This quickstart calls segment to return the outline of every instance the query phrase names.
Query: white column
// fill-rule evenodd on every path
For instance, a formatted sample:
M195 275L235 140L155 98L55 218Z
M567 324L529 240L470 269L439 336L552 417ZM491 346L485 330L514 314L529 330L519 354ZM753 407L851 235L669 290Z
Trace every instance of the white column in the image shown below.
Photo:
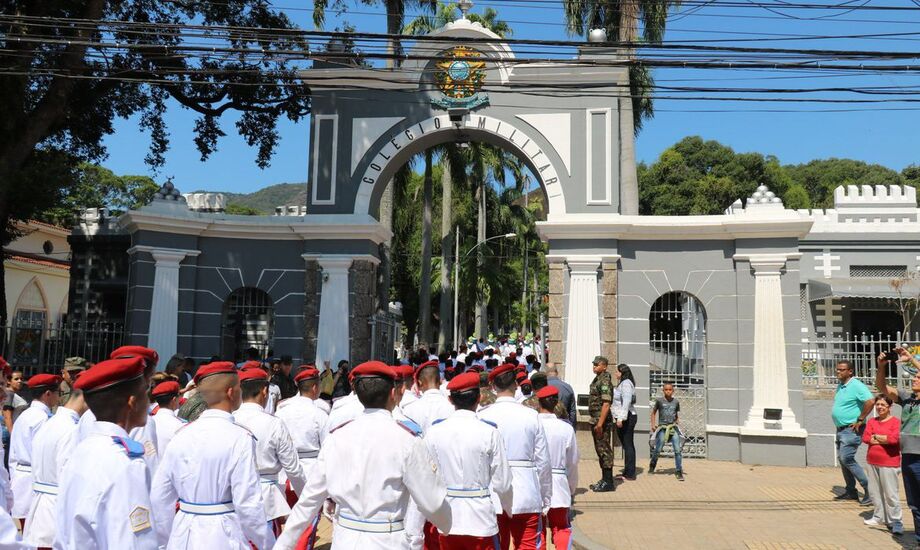
M804 437L808 434L799 424L789 406L785 328L782 303L781 272L787 260L786 254L762 254L746 256L754 270L755 288L753 382L754 399L748 418L741 430L742 435L754 435L796 437ZM782 421L767 420L763 419L764 409L782 409Z
M574 387L576 394L587 394L589 386L594 376L592 369L592 361L600 352L600 335L598 297L598 281L597 274L602 258L598 256L567 257L567 264L570 270L569 277L568 300L566 323L565 364L565 380Z
M350 360L350 331L349 324L350 316L348 282L349 269L353 261L351 256L327 255L312 256L304 255L306 260L317 260L322 270L322 286L317 335L316 364L320 368L327 360L333 369L341 359Z
M156 262L147 346L157 351L160 358L160 363L164 365L177 352L179 270L180 262L187 257L199 255L201 251L193 250L136 246L129 250L129 253L140 251L149 252Z

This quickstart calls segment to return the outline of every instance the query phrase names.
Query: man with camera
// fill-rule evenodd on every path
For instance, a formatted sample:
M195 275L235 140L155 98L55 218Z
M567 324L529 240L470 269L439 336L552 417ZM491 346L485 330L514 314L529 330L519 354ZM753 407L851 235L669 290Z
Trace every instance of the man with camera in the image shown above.
M901 428L899 436L901 451L901 465L906 498L914 520L916 541L920 545L920 362L904 348L897 348L891 352L881 353L877 359L876 386L879 391L896 403L901 405ZM886 377L889 363L894 362L910 363L914 370L909 391L887 385Z

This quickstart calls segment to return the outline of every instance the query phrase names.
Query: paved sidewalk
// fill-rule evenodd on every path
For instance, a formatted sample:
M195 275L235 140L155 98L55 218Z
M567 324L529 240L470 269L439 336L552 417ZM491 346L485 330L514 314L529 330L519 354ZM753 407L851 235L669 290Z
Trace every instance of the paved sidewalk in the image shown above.
M755 550L778 549L883 549L916 548L910 512L903 503L905 534L898 540L881 527L873 528L863 525L863 519L871 516L871 507L861 507L854 501L834 502L832 490L842 491L842 475L837 468L793 468L743 465L738 463L685 459L686 482L679 482L673 475L673 460L661 458L657 474L646 475L647 459L639 459L640 473L636 481L619 480L617 492L595 494L586 488L601 476L590 439L586 432L578 432L581 455L579 491L576 501L575 527L580 531L581 548L636 549L744 549ZM617 471L623 465L617 452Z

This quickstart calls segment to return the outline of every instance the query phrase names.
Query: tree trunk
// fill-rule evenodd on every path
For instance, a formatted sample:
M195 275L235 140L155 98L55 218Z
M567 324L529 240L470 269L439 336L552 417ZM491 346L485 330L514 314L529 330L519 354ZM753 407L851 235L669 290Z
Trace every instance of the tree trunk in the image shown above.
M427 347L431 344L431 256L432 234L432 196L433 192L432 169L432 152L429 148L425 153L425 168L423 194L423 207L421 253L421 265L419 307L419 338L421 343Z
M638 208L639 198L635 154L635 132L633 102L631 95L631 84L627 70L625 91L618 96L618 104L620 116L619 121L620 155L620 213L626 215L638 215ZM638 2L623 2L621 6L619 29L619 41L624 42L633 42L637 36L638 12ZM624 53L628 60L633 58L633 52L632 48L627 48Z
M486 198L484 177L478 173L478 218L477 241L477 263L478 271L480 274L484 266L484 257L485 247L481 245L486 239ZM476 297L477 301L476 304L475 335L477 339L481 337L486 337L488 333L487 316L487 307L477 287Z
M441 183L442 187L441 210L441 259L440 282L441 289L440 300L440 322L438 338L438 347L440 353L457 347L452 335L453 319L453 285L451 279L451 273L454 256L453 243L452 188L453 184L449 161L446 151L442 158L442 174Z

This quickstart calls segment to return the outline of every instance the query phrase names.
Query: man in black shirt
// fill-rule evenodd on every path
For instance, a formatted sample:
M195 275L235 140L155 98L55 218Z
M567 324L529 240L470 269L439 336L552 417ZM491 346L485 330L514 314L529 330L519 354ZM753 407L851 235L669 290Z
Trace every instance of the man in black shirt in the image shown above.
M291 376L293 365L293 361L291 355L284 355L279 360L273 359L271 363L272 367L272 375L270 383L276 385L280 390L282 400L292 397L298 393L296 385Z

